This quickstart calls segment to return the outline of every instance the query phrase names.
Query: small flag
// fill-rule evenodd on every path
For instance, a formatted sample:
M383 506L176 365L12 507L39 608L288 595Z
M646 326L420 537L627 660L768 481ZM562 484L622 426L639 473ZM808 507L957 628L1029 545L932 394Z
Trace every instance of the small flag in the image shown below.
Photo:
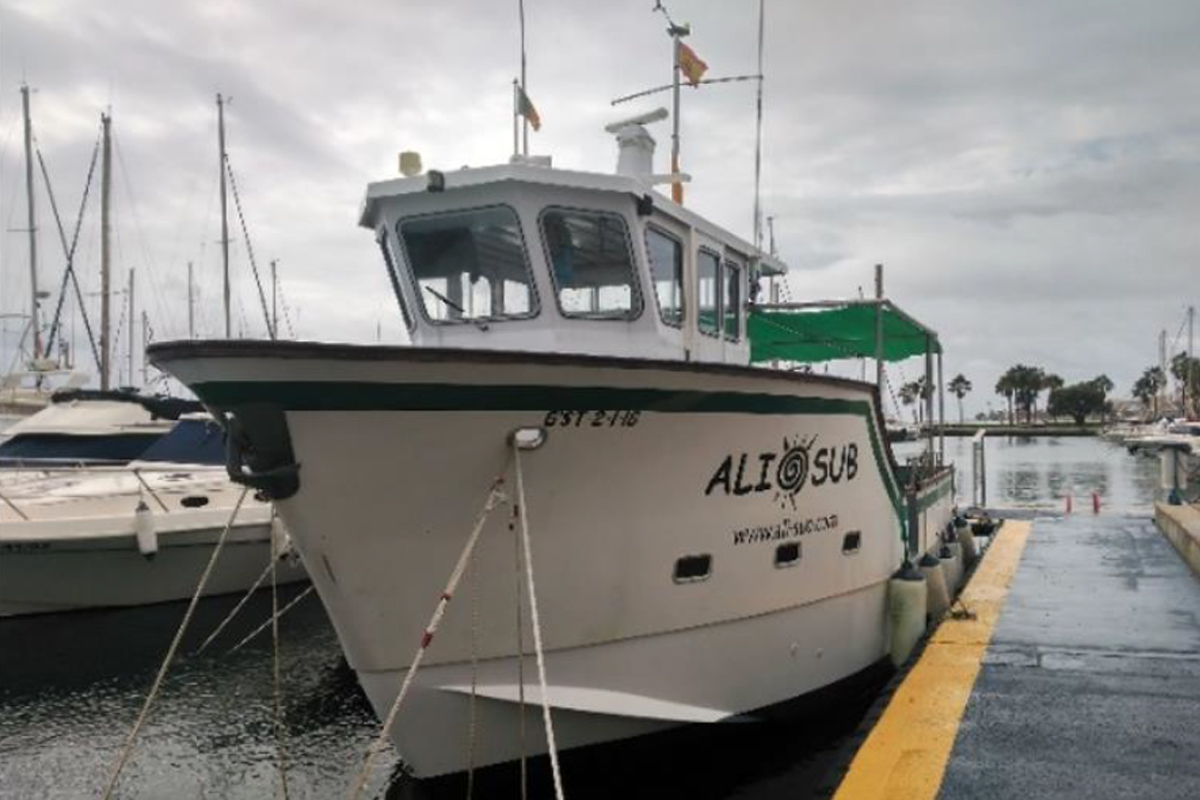
M518 97L518 113L526 118L535 131L540 130L540 117L535 107L522 87L517 85Z
M698 86L702 77L709 67L689 46L680 42L679 66L689 83L694 87Z

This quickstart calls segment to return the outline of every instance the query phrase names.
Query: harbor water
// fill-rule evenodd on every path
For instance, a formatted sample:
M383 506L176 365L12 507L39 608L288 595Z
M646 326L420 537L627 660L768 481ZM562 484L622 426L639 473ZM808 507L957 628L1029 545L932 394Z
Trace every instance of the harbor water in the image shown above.
M184 609L183 603L141 608L0 620L0 799L98 797ZM269 631L235 654L225 651L270 615L270 594L260 593L213 648L196 655L196 647L230 610L238 598L205 600L123 774L118 798L269 798L281 796L272 700L272 650ZM868 692L800 726L782 727L728 725L682 744L665 740L645 749L572 762L563 779L571 797L804 798L824 783L826 769L871 702ZM316 597L309 595L280 624L285 753L291 798L333 798L344 795L378 726ZM988 506L1061 511L1068 494L1075 496L1075 513L1091 513L1091 495L1098 492L1103 513L1148 515L1157 491L1158 467L1154 459L1129 455L1121 446L1094 438L987 439ZM432 791L403 777L398 757L390 750L378 763L368 797L425 797ZM960 465L959 502L970 500L971 440L946 439L947 458ZM532 796L549 796L549 784L536 772ZM917 444L897 445L898 458L914 454ZM515 782L510 793L486 795L519 797ZM284 602L299 590L290 588L280 599Z

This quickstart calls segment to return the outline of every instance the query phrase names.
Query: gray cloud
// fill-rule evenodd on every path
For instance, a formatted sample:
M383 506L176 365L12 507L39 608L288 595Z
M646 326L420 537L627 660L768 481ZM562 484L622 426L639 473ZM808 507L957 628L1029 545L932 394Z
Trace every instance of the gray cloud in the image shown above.
M781 254L793 264L792 297L845 296L870 283L872 263L886 262L890 295L938 328L947 342L947 370L966 372L977 384L967 409L981 409L998 373L1016 361L1039 363L1073 381L1106 371L1123 391L1154 357L1158 329L1177 326L1184 305L1200 301L1196 213L1200 208L1200 116L1193 99L1200 80L1200 11L1188 0L1132 5L1114 0L998 3L768 2L764 206L774 217ZM136 0L4 0L0 30L0 212L8 227L21 227L19 84L24 75L35 88L36 131L64 210L77 207L101 109L111 104L124 168L116 174L120 264L138 268L158 336L183 335L185 264L197 265L206 334L219 329L214 94L230 94L229 147L260 265L278 257L285 291L306 337L359 340L403 338L371 236L354 225L365 182L393 175L399 149L420 149L429 165L449 168L503 161L510 147L510 81L517 69L516 2L288 2L167 4ZM567 168L609 171L615 156L603 122L669 100L665 95L613 110L608 100L669 79L668 41L649 4L528 1L530 90L546 124L533 146ZM754 135L752 83L685 91L684 168L696 176L688 204L735 231L750 233ZM694 24L692 44L718 76L754 71L755 2L673 1L673 14ZM0 246L2 307L17 310L28 289L24 241L10 232ZM234 260L239 313L249 335L262 332L240 233ZM62 264L42 199L43 284L56 283ZM93 212L82 235L80 266L93 287L99 238ZM8 363L12 329L0 353Z

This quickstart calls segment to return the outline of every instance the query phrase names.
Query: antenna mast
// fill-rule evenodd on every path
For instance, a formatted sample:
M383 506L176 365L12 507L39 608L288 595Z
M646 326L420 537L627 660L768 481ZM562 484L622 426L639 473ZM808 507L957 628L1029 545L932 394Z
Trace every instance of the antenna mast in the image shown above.
M30 324L33 336L33 357L35 361L41 358L42 351L37 274L37 246L35 216L36 218L33 170L32 141L32 131L30 111L30 90L27 84L22 83L21 89L24 125L24 144L26 167L26 180L28 221L31 311Z
M679 162L680 150L680 86L682 38L690 34L690 25L680 25L675 23L661 0L656 0L655 7L651 10L661 12L668 23L667 33L672 37L673 57L673 77L671 86L673 103L672 110L672 149L671 153L672 199L675 203L683 205L683 187L678 178L680 170Z
M194 310L194 297L193 264L190 260L187 265L187 292L188 314L188 327L189 339L195 339Z
M528 97L526 48L525 37L525 17L523 0L518 0L520 31L520 83L522 92ZM528 118L522 114L522 155L528 157L528 144L529 122Z
M755 169L754 188L754 221L753 226L755 247L761 251L762 247L761 214L761 190L762 135L763 119L763 91L764 75L763 70L764 36L765 0L759 0L757 64L756 133Z
M219 92L217 96L220 182L221 228L221 238L223 273L223 293L225 338L231 338L231 296L229 262L229 247L227 201L226 169L227 159L225 145L224 110L225 100Z

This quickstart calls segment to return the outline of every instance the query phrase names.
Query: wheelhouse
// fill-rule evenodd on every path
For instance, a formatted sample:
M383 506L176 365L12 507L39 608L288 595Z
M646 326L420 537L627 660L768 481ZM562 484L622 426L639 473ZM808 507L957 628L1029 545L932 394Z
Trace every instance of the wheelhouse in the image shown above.
M420 175L370 185L360 222L375 232L410 338L418 346L560 352L722 363L749 364L747 313L759 280L784 273L784 264L650 189L648 181L631 176L573 172L522 162L499 166Z

